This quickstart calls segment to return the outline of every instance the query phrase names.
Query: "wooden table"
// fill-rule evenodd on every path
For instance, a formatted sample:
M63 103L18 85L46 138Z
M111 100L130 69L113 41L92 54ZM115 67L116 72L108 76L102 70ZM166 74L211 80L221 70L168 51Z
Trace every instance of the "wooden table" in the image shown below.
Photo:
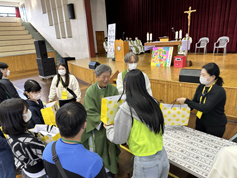
M144 43L145 48L144 46L145 51L147 50L151 50L151 56L152 54L152 48L155 47L173 47L173 52L171 66L174 62L173 63L174 59L174 56L177 56L178 54L178 45L180 45L183 43L180 41L164 41L166 42L162 41L154 41L156 42L152 42Z
M163 138L164 146L168 156L169 162L174 165L199 178L206 178L212 167L213 161L216 155L221 148L231 146L237 145L237 143L227 140L208 134L198 131L188 127L182 126L165 126L165 130Z

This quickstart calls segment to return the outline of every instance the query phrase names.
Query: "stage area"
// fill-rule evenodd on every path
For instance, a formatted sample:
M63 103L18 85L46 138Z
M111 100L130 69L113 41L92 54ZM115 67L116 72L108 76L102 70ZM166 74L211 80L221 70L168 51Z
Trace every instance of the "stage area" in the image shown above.
M158 100L162 100L167 103L170 103L176 99L180 97L184 97L192 99L198 84L179 82L179 75L181 68L167 67L158 67L150 66L151 53L146 53L139 56L139 60L137 68L141 70L148 75L151 83L151 87L154 97ZM199 54L196 55L192 53L188 56L188 60L192 60L193 66L189 67L186 67L186 69L201 69L203 65L204 65L210 62L214 62L220 67L221 75L224 81L224 86L226 93L227 97L226 106L226 115L232 118L237 122L237 108L236 110L237 102L237 64L236 60L237 58L237 54L233 53L234 54L229 53L225 56L221 54L213 56L213 54L209 53L205 55ZM113 78L116 78L118 72L121 72L126 69L125 63L121 62L117 62L107 58L105 54L101 54L94 58L83 59L72 61L68 61L69 71L79 79L89 84L93 84L96 80L94 70L90 69L88 65L90 61L96 61L102 64L107 64L112 68Z
M215 62L220 68L221 72L221 76L224 80L224 86L233 87L237 87L237 64L236 60L237 58L237 54L232 54L228 53L225 57L221 54L213 56L213 54L209 53L205 55L200 54L194 55L196 54L192 53L188 56L188 60L192 60L193 66L184 68L187 69L201 69L203 65L204 65L210 62ZM141 70L148 75L149 79L163 80L174 81L179 81L179 75L181 68L174 68L173 66L169 67L160 67L150 66L150 61L151 55L150 53L147 53L139 55L139 60L137 68ZM100 55L94 58L83 59L72 61L68 61L71 65L84 68L89 69L88 65L90 61L96 61L100 63L109 65L112 69L113 73L118 70L120 72L126 69L125 63L121 62L112 61L111 59L106 58L106 55ZM85 83L90 81L85 79ZM81 80L80 76L77 77Z

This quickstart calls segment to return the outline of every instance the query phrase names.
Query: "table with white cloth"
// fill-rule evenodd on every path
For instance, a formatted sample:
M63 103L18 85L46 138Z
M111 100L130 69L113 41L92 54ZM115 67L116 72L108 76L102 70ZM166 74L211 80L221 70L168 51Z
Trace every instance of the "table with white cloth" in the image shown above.
M166 151L168 156L169 162L179 168L184 170L189 173L195 176L200 178L204 178L208 176L208 174L212 167L213 161L216 155L221 148L231 146L237 145L237 143L227 140L202 132L193 129L188 127L182 126L172 126L165 126L165 131L163 137L164 147Z

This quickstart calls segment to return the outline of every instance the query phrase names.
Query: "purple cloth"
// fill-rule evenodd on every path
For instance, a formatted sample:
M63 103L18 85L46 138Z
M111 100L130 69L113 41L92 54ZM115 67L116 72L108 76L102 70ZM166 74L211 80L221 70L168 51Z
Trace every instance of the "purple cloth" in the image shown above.
M152 50L154 46L144 46L144 50L147 51Z
M180 50L184 51L187 50L187 41L188 43L188 50L190 50L190 41L188 40L182 40L182 49Z

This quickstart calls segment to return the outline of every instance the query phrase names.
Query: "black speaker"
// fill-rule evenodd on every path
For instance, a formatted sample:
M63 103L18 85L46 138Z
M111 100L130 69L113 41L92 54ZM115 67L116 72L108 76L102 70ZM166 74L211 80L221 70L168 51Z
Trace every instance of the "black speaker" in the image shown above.
M197 69L181 69L179 76L179 81L182 82L198 83L200 83L199 79L200 77L201 70Z
M91 61L89 64L89 68L92 69L96 69L96 67L100 65L100 63L95 61Z
M74 60L75 60L75 57L64 57L60 58L60 63L61 63L65 64L68 69L68 65L67 61Z
M44 77L48 76L55 75L57 74L55 64L54 58L52 57L44 59L39 58L35 59L37 60L38 69L39 73L40 76Z
M36 59L37 61L38 68L50 68L54 67L55 69L55 62L53 57L51 57L44 59L38 58Z
M46 47L45 41L43 40L37 40L35 41L34 42L34 43L36 51L37 57L38 58L46 59L48 57Z
M72 3L71 4L67 4L68 15L69 19L75 19L74 6Z

